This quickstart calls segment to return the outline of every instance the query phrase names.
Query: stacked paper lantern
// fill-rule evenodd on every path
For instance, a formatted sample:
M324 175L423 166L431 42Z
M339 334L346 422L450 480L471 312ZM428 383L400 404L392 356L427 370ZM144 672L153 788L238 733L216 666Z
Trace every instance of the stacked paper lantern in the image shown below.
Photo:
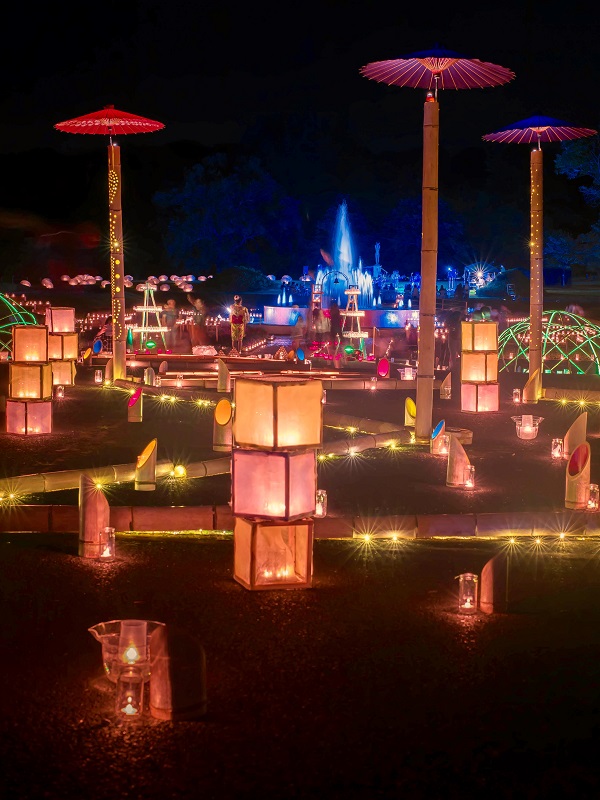
M312 584L313 543L313 520L316 504L316 453L322 442L322 381L279 378L273 379L238 378L235 383L235 418L233 423L232 478L232 509L235 517L234 532L234 578L249 590L307 588Z
M76 362L79 350L78 335L75 331L75 308L47 307L45 320L48 331L48 358L51 364L53 385L69 386L74 384L76 371Z
M48 328L44 325L14 325L12 329L12 359L9 365L9 379L8 396L6 404L6 429L8 433L25 434L52 433L52 367L48 359Z
M483 320L481 321L465 321L461 323L462 344L461 361L461 411L474 412L499 411L498 356L498 325L495 321Z

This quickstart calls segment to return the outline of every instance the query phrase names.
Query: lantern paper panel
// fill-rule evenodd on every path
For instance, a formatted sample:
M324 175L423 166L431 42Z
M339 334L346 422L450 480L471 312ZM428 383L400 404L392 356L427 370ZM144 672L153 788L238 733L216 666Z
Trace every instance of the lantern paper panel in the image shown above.
M463 321L461 324L461 329L462 351L497 351L498 347L498 323L490 321Z
M48 333L48 356L49 360L77 360L79 352L78 333Z
M312 582L313 560L313 521L304 519L291 523L252 520L242 517L236 517L234 527L234 579L246 588L252 590L310 588Z
M49 332L55 333L70 332L75 332L75 308L59 307L47 307L45 314L45 323L48 328Z
M7 399L6 404L6 433L24 434L29 435L52 433L52 401L18 401Z
M52 367L50 362L44 363L9 363L9 397L13 399L52 399Z
M491 412L499 410L499 383L482 384L470 383L463 383L461 386L461 411L472 412Z
M12 360L16 362L44 362L48 361L48 330L46 326L36 325L14 325L12 328Z
M235 386L235 417L233 427L235 444L248 449L285 450L319 448L322 443L322 401L323 393L322 382L317 380L300 381L291 379L263 380L237 378Z
M74 385L75 381L76 371L75 362L70 360L64 361L55 360L51 362L52 380L54 386L61 385Z
M461 382L471 382L486 383L497 382L498 378L498 354L494 352L463 351L461 357Z
M316 490L316 451L302 452L266 452L237 449L232 453L232 511L234 515L270 519L291 520L309 516L315 514Z

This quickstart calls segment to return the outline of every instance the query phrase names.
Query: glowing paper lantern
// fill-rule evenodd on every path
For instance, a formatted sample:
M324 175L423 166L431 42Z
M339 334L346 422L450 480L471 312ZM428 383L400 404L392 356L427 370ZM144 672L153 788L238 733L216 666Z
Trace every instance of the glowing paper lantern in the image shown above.
M590 474L591 462L591 452L589 443L587 441L578 445L571 455L568 462L566 470L565 497L565 507L572 509L583 510L587 509L589 497Z
M254 450L234 449L232 456L232 510L235 515L257 518L278 519L288 521L313 515L315 511L316 487L316 452L312 450L308 452L262 452Z
M14 325L12 328L12 359L16 362L48 362L48 330L46 326L36 325Z
M75 381L76 373L75 361L69 360L64 361L54 361L50 362L52 374L52 380L54 387L59 384L66 385L74 385Z
M411 397L407 397L405 401L405 416L404 425L407 427L414 427L416 419L416 405L415 401Z
M65 332L67 333L48 333L48 360L76 360L79 352L78 339L78 333Z
M233 410L231 402L228 398L222 398L216 405L214 414L213 427L213 451L230 452L232 449L232 441L233 437L232 430L232 418Z
M234 530L234 579L249 590L310 588L312 582L313 562L313 520L301 520L291 523L252 520L236 516Z
M461 324L461 329L462 351L497 351L498 347L498 323L490 321L463 321Z
M499 411L499 383L484 384L468 383L463 383L461 386L461 411L476 412Z
M9 367L9 398L14 399L37 399L41 400L52 399L52 367L50 363L20 363L10 362Z
M128 416L128 422L142 422L143 418L143 387L141 386L136 389L129 399L127 408Z
M134 488L138 491L154 491L156 487L156 469L157 447L157 440L155 437L146 447L142 453L138 456L136 464Z
M24 434L29 435L52 433L52 401L17 401L6 399L6 433Z
M322 441L322 402L323 391L322 382L318 380L305 381L280 377L275 379L263 379L237 378L235 385L235 403L234 438L237 445L244 448L270 450L310 448L320 448Z
M461 382L467 382L488 383L497 381L498 373L498 356L497 352L487 352L463 351L461 358Z
M45 313L45 323L50 333L75 332L75 308L64 308L47 306Z

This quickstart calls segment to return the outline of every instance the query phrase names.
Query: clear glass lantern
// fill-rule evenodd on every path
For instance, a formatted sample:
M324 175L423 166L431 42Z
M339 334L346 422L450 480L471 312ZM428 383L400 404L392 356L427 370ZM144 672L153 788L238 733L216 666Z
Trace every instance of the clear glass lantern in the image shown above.
M94 380L96 384L102 384L103 382L103 371L100 369L96 369L94 375Z
M318 518L322 518L326 517L327 513L327 494L326 490L318 489L316 493L315 512L314 516Z
M102 662L105 675L112 683L116 683L120 672L125 668L135 666L141 668L143 677L146 682L150 678L151 634L159 627L164 627L164 623L150 620L122 620L118 619L99 623L87 629L102 646ZM146 637L142 636L145 628Z
M144 699L144 679L142 671L139 667L133 666L119 670L116 687L115 711L118 717L127 720L132 720L140 717L143 713Z
M514 416L510 418L515 422L517 437L526 440L531 440L536 438L538 434L540 421L543 421L543 417L534 416L532 415L523 415L519 416Z
M589 483L589 489L587 507L589 511L598 511L600 498L600 492L599 485L595 483Z
M513 403L518 404L520 404L522 399L521 394L521 389L519 388L514 388L512 392L512 397Z
M313 449L308 452L264 452L253 450L235 449L232 454L232 510L235 515L257 518L291 520L310 516L315 513L316 482L316 453Z
M274 379L261 379L238 378L235 383L235 416L233 426L234 440L238 446L250 449L272 450L318 448L322 445L322 382L318 380L301 380L281 378Z
M564 442L562 438L553 438L551 446L551 455L553 459L562 459L564 454Z
M440 441L439 445L438 454L447 456L449 451L450 441L450 434L442 434L440 437Z
M249 590L309 588L312 583L313 561L313 520L300 520L288 523L264 521L235 517L234 530L234 579Z
M460 613L473 613L477 611L478 603L478 575L471 573L464 573L455 577L459 580L458 601L458 608Z
M463 473L463 484L466 489L473 489L475 485L475 468L473 465L469 464L464 466Z

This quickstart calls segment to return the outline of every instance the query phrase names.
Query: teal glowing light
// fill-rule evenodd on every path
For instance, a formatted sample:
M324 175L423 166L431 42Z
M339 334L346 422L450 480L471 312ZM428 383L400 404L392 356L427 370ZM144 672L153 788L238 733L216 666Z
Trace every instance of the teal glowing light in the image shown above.
M12 351L12 332L11 330L13 325L25 325L29 324L36 325L40 324L34 315L15 302L11 300L5 295L0 293L0 350Z
M545 373L560 374L600 374L600 326L570 311L544 311L542 321L542 351L543 369ZM529 317L502 331L498 339L500 371L514 372L528 370L529 330L530 326Z

